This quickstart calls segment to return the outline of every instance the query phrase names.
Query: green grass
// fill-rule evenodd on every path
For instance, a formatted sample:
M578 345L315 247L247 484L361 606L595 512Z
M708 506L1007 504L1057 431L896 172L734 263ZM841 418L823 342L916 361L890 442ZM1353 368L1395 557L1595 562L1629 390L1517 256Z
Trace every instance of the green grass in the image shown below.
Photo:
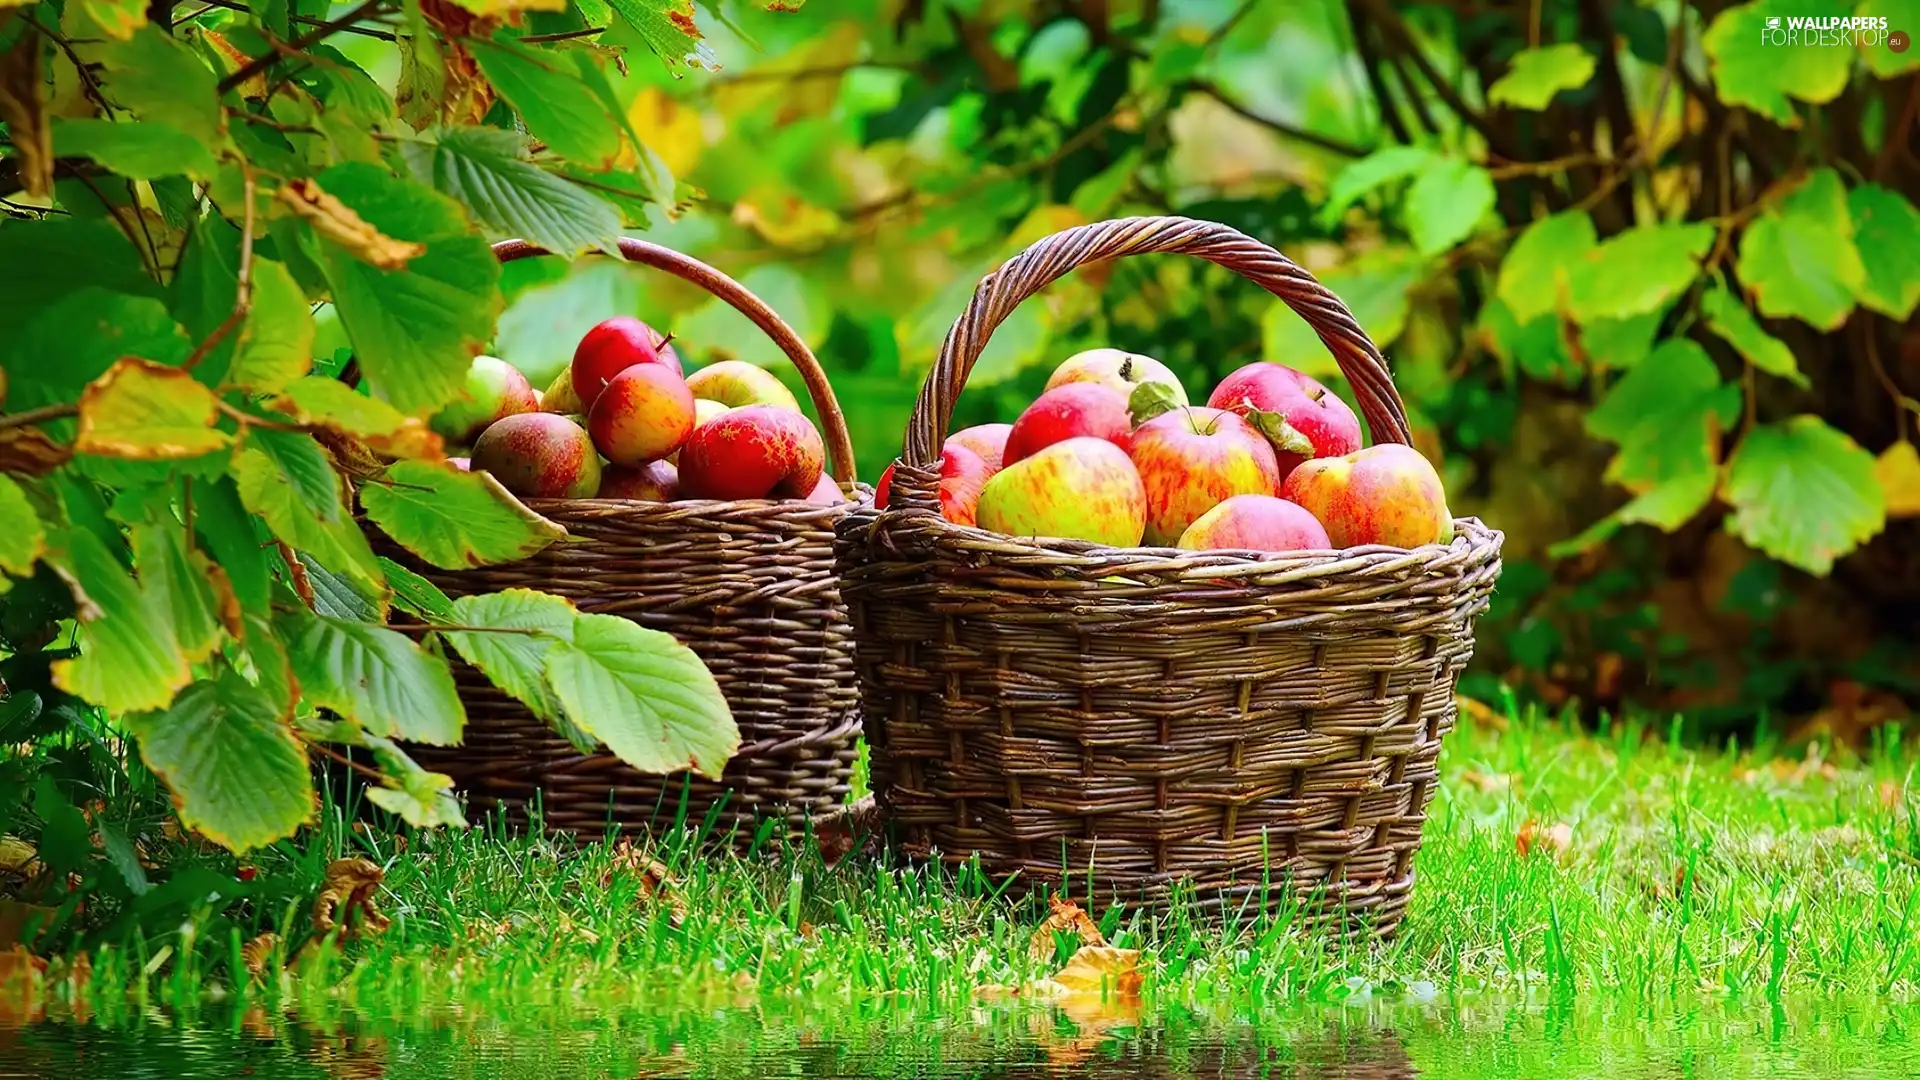
M1914 921L1920 866L1920 810L1908 789L1914 761L1887 748L1834 764L1760 751L1693 752L1636 723L1594 737L1532 717L1502 726L1467 725L1447 743L1411 905L1401 933L1387 945L1342 946L1280 920L1250 918L1211 928L1178 912L1160 918L1114 906L1095 913L1115 945L1141 949L1147 1007L1229 1011L1251 1002L1334 1003L1400 996L1602 1001L1620 1009L1716 999L1766 1004L1815 998L1907 1003L1920 967ZM755 860L699 855L683 833L653 850L675 872L688 918L678 929L629 875L602 887L612 845L538 839L489 828L397 838L356 826L337 810L305 837L261 854L250 900L202 905L182 919L93 950L95 988L184 1003L230 982L240 942L267 928L297 940L324 864L342 853L365 855L388 868L380 903L395 922L386 935L320 955L277 986L283 993L404 1009L445 1001L512 1005L663 1001L689 1006L808 1001L946 1013L973 1007L978 986L1044 977L1053 965L1028 959L1028 942L1043 912L999 898L977 877L851 861L827 869L815 857L768 852ZM1515 835L1528 820L1571 828L1565 851L1518 854ZM216 873L229 873L223 857L201 856Z

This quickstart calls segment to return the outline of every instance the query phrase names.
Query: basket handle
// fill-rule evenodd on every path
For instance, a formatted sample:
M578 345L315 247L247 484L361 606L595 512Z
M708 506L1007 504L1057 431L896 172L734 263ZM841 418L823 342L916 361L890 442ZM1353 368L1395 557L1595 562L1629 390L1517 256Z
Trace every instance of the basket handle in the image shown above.
M855 480L853 447L843 413L826 374L814 354L792 328L764 302L729 275L693 257L647 241L622 236L617 243L624 259L659 269L694 284L744 314L778 346L798 370L824 427L823 435L834 479L850 483ZM503 263L527 257L552 254L548 250L518 238L492 244L496 257Z
M1272 293L1313 326L1352 386L1375 441L1411 444L1411 432L1387 363L1342 301L1309 273L1270 246L1223 224L1172 216L1121 218L1072 228L1042 238L983 278L962 315L947 333L934 366L922 388L908 425L902 463L916 471L931 467L948 430L955 403L994 329L1022 302L1078 266L1119 257L1163 252L1193 255L1232 270Z

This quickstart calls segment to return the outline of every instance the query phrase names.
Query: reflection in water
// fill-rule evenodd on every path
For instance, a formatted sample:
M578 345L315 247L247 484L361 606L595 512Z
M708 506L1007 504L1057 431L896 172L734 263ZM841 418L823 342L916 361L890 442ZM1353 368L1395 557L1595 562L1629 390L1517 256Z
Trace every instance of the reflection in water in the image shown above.
M1723 1011L1654 1017L1640 1010L1617 1015L1511 1004L1335 1010L1259 1018L1208 1016L1171 1005L1151 1014L1058 1008L960 1010L935 1020L909 1009L851 1004L789 1012L770 1006L695 1011L641 1007L587 1015L449 1008L396 1018L332 1011L323 1016L268 1012L258 1007L184 1018L153 1008L110 1019L60 1020L0 1030L0 1079L123 1080L250 1077L258 1080L456 1078L493 1080L685 1078L691 1080L786 1077L988 1080L1020 1078L1271 1078L1275 1080L1378 1080L1472 1078L1650 1080L1671 1078L1886 1077L1915 1075L1907 1016L1849 1012L1790 1020L1783 1013Z

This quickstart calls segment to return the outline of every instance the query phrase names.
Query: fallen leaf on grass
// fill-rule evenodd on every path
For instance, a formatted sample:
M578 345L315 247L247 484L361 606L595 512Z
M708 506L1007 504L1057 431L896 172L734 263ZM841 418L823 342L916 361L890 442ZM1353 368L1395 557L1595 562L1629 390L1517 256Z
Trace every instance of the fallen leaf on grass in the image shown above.
M864 850L879 833L882 820L880 809L873 795L868 795L823 816L815 822L814 837L826 865L833 866L857 849Z
M1529 818L1516 833L1516 848L1519 855L1524 858L1536 850L1544 854L1553 854L1567 851L1572 837L1572 827L1567 823L1558 823L1548 826Z
M37 849L33 844L10 835L0 835L0 874L30 878L37 873L39 865Z
M682 927L687 916L687 908L677 895L679 883L672 878L667 868L624 839L615 849L608 869L601 877L602 888L611 888L616 877L622 875L637 875L640 882L639 899L646 901L664 902L670 905L670 924L676 928Z
M330 863L325 872L325 886L315 901L312 918L316 937L322 937L339 928L344 938L352 933L356 922L363 932L381 933L389 927L389 921L375 904L374 894L384 879L384 870L367 859L347 858Z
M1904 785L1892 780L1882 780L1878 786L1878 796L1881 807L1888 809L1893 809L1901 805L1906 796L1906 789Z
M1512 777L1505 774L1490 774L1467 768L1458 775L1462 783L1484 793L1495 793L1508 790L1512 785Z
M263 933L249 941L242 948L242 960L251 976L258 978L264 976L279 940L278 935L271 932Z
M1033 935L1030 944L1030 953L1034 959L1044 961L1050 959L1056 954L1056 934L1071 932L1077 936L1082 946L1106 946L1106 939L1089 915L1074 902L1056 897L1050 901L1050 914Z
M1145 979L1137 970L1139 951L1102 945L1086 945L1077 950L1064 967L1052 977L1014 986L987 984L976 989L976 996L986 1000L1013 999L1060 1001L1080 995L1111 996L1122 1000L1138 997Z
M1472 698L1456 694L1455 701L1457 710L1476 724L1484 725L1491 730L1505 732L1508 727L1507 719L1491 706Z
M1856 747L1864 745L1871 731L1889 722L1907 717L1911 712L1902 698L1885 691L1869 689L1852 680L1840 679L1829 685L1828 704L1789 732L1788 742L1802 742L1826 734L1839 744Z

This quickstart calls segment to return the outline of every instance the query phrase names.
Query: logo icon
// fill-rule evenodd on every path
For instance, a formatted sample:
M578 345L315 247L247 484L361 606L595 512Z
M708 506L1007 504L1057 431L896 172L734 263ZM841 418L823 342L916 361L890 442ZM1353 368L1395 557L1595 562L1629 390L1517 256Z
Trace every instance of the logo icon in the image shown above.
M1904 53L1910 47L1911 39L1906 31L1896 31L1888 35L1887 40L1888 45L1895 53Z
M1766 26L1768 30L1776 30L1781 28L1781 17L1768 17Z

